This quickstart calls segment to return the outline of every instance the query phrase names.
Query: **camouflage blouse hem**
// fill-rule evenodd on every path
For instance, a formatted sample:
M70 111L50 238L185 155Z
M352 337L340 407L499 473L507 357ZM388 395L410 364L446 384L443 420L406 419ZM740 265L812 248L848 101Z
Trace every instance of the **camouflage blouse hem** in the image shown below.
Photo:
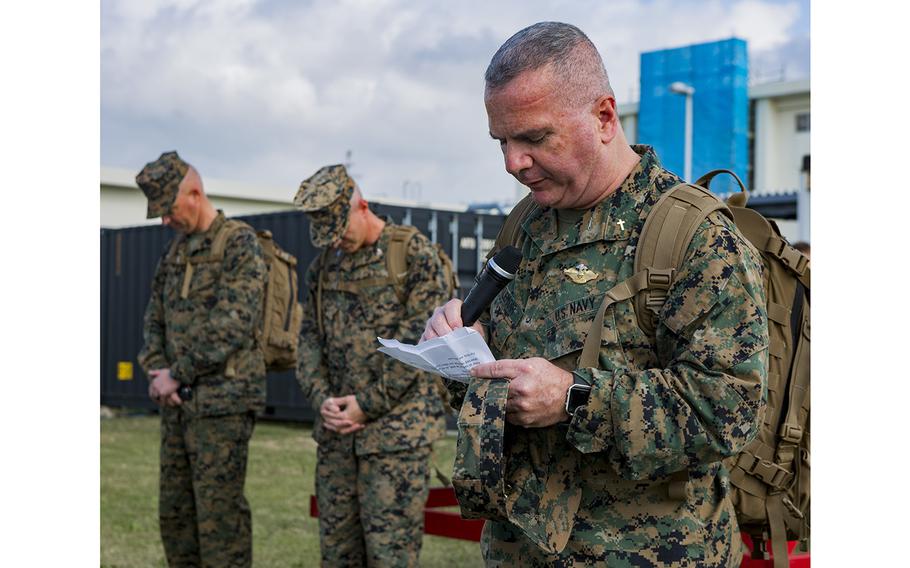
M355 394L358 405L369 421L378 419L386 413L389 409L383 403L381 393L378 392L374 384L370 387L363 390Z
M180 358L170 367L171 375L174 379L185 385L194 385L196 377L193 371L193 365L190 356L185 356Z

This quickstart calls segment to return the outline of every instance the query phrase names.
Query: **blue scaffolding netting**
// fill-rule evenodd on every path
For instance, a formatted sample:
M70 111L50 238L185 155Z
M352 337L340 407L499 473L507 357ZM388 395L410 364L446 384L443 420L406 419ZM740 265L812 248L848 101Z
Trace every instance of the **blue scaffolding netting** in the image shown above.
M640 98L638 121L638 143L652 145L666 168L682 176L684 171L685 96L671 92L669 86L677 80L694 87L693 114L692 177L696 179L709 170L720 168L732 169L744 182L748 184L748 119L749 115L747 42L741 39L731 39L643 53L641 57ZM739 190L730 176L719 176L710 187L716 194Z

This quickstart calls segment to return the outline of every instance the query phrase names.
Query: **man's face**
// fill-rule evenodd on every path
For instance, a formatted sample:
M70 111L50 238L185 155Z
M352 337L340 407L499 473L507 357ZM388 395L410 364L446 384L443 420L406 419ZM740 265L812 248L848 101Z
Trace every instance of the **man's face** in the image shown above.
M187 187L181 183L178 193L170 209L170 212L162 216L162 224L170 227L183 234L188 234L194 232L197 224L198 210L194 197Z
M599 121L592 102L579 108L572 108L567 101L567 94L559 90L559 82L551 77L551 71L546 68L524 72L507 84L487 94L485 101L491 137L499 141L504 158L506 170L531 190L535 201L542 206L561 208L582 208L590 206L592 194L604 188L590 188L593 171L601 154L597 151L602 142L598 129Z
M355 199L352 202L348 212L348 222L343 236L332 244L332 248L339 248L347 253L352 253L361 248L366 240L367 232L367 227L366 220L361 207L358 206L360 202Z

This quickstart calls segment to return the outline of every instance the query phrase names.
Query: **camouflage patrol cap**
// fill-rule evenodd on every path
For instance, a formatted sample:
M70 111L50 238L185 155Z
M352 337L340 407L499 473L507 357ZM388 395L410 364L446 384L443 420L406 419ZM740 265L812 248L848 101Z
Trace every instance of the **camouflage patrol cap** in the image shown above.
M160 217L169 213L178 192L178 188L189 169L189 165L180 158L176 151L162 153L156 161L147 163L135 178L138 185L145 195L148 201L147 218Z
M310 234L313 244L318 247L329 246L344 235L347 226L350 203L356 184L343 165L338 164L324 167L302 182L294 199L294 204L310 218Z

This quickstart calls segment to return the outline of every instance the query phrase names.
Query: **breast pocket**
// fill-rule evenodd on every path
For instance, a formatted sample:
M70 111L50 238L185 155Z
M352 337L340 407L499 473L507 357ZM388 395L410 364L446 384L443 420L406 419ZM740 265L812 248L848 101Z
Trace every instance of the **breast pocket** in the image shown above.
M399 324L406 316L406 307L401 304L395 289L392 285L378 285L363 288L360 295L360 300L366 313L364 315L376 333L383 337L388 337L396 331Z
M548 319L545 335L545 358L566 369L574 368L582 363L578 361L591 333L596 335L589 340L597 341L596 333L600 336L597 345L597 368L608 371L628 366L629 362L620 339L617 323L616 313L621 304L613 304L605 310L602 324L599 329L595 327L595 319L603 304L605 294L599 293L570 303L555 312Z
M219 279L220 271L220 267L218 263L210 262L191 264L191 273L189 278L188 291L188 295L195 298L203 298L214 295L215 288Z

